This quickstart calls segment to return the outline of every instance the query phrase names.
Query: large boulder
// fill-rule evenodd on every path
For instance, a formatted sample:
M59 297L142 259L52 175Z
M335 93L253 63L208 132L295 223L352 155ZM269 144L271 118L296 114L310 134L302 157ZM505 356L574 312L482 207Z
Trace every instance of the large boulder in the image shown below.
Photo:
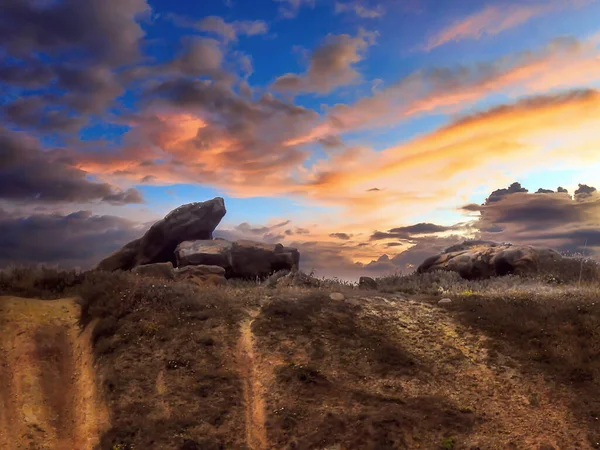
M503 244L487 241L467 241L463 243L450 247L440 254L426 259L417 269L418 274L440 270L453 271L459 273L461 277L468 279L476 279L513 274L524 275L535 273L542 267L560 260L562 256L557 252L551 249L509 244Z
M170 280L175 280L175 274L172 262L168 262L166 263L156 263L145 265L138 266L132 269L132 273L142 276Z
M155 263L168 262L176 263L175 254L176 247L183 241L200 240L208 240L213 238L212 233L226 213L224 202L223 198L218 197L212 200L184 205L172 211L163 219L157 222L146 232L142 238L128 244L98 264L97 269L110 271L119 270L129 270L137 266Z
M284 246L280 244L268 244L245 240L234 242L231 251L231 276L238 278L264 278L277 271L282 270L291 270L294 266L299 267L299 253L297 249Z
M177 246L175 253L178 268L193 265L215 265L225 268L228 278L264 278L279 270L291 270L294 266L298 267L300 255L297 249L284 246L280 244L266 244L245 240L234 242L218 239L213 240L187 241Z
M231 260L232 256L231 252L233 244L231 242L221 239L214 240L205 240L185 241L179 244L175 250L175 255L177 267L181 267L197 265L219 266L227 270L231 268L232 264Z
M198 265L196 266L187 266L175 269L175 276L178 281L186 281L201 285L224 285L228 283L225 277L225 269L219 266L207 265Z

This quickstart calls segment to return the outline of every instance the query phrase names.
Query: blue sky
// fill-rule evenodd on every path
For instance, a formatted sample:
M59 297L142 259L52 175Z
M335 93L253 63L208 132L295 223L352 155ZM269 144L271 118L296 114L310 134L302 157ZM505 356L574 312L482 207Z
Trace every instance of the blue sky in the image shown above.
M238 237L281 240L307 249L309 262L327 267L327 258L339 258L348 274L384 253L398 257L398 265L376 270L396 270L406 262L399 255L411 247L436 249L448 240L482 235L482 222L502 214L466 211L464 205L485 203L491 192L518 182L530 191L522 201L540 201L532 195L538 189L568 188L575 203L579 184L599 185L600 161L595 152L599 138L597 89L600 78L600 2L593 0L457 1L417 0L216 0L192 2L180 0L58 0L54 1L8 0L0 13L0 151L6 153L0 164L0 216L45 221L84 210L93 217L109 217L123 232L123 239L180 204L224 195L229 212L220 227ZM403 228L423 221L451 227L447 233L428 236L391 235L387 240L372 239L375 232ZM579 232L596 228L598 216L594 211L564 225ZM527 240L522 224L505 223L505 238ZM246 236L245 222L269 233ZM569 246L569 242L547 239L549 245ZM272 227L290 220L287 230ZM511 201L524 194L515 187Z

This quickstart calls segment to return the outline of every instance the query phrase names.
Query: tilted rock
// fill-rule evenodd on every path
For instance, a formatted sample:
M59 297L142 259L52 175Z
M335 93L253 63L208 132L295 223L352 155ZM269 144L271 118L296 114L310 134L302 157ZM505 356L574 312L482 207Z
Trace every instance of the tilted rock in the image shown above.
M547 265L560 260L562 256L557 252L551 249L509 244L502 244L486 241L465 241L464 243L450 247L440 254L427 259L418 267L417 272L422 273L440 270L453 271L459 273L462 278L471 279L487 278L493 276L502 276L510 274L529 274L537 272L542 265Z
M132 269L132 273L142 276L171 280L175 280L175 274L172 262L168 262L166 263L157 263L145 265L138 266Z
M225 269L230 269L232 266L231 256L232 243L228 241L220 239L214 240L204 240L186 241L181 243L176 247L175 252L176 261L178 267L182 267L196 265L219 266Z
M172 211L163 219L157 222L146 232L142 238L128 244L98 264L97 269L110 271L119 270L129 270L136 266L169 261L175 263L175 248L184 241L212 239L212 233L226 213L224 202L222 198L218 197L212 200L184 205Z
M96 267L96 269L110 272L118 270L130 270L136 266L141 240L142 239L137 239L129 243L100 262Z

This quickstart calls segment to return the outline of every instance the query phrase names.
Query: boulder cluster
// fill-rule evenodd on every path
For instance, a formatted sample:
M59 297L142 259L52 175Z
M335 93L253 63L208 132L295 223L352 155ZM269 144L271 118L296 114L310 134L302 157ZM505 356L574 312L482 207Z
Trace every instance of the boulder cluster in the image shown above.
M130 270L136 273L168 279L187 279L218 284L224 283L227 278L241 278L246 279L265 278L276 272L284 270L290 271L299 266L300 255L297 249L277 244L268 244L244 240L233 242L222 239L213 239L213 232L226 213L224 200L218 197L212 200L184 205L172 211L163 219L157 222L140 238L129 243L99 263L96 268L105 271Z
M417 269L418 273L432 272L438 270L455 271L464 279L479 279L512 274L527 275L538 272L541 267L553 264L561 260L562 256L557 251L547 248L538 248L530 246L497 243L489 241L482 241L472 240L447 248L444 252L426 259Z

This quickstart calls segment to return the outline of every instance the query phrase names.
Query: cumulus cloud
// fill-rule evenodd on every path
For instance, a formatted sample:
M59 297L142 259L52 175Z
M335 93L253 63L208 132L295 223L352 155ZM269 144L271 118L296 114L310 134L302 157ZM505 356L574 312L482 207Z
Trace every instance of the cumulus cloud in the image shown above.
M167 70L172 70L178 73L195 77L200 76L206 76L218 78L224 75L221 70L223 58L223 54L217 41L213 39L194 37L183 38L181 52L167 64Z
M80 267L86 269L91 267L103 258L130 241L139 237L143 232L135 223L118 217L106 215L95 215L88 211L80 211L66 215L54 214L43 214L20 217L1 213L0 209L0 267L15 264L42 264L57 265L63 268Z
M474 225L482 239L486 239L553 247L565 252L581 252L586 245L590 251L598 251L600 246L597 240L597 231L600 224L600 195L594 187L581 184L573 196L562 190L530 193L517 183L513 183L512 188L497 190L490 195L484 204L477 208L473 205L469 205L471 211L478 210L480 215ZM498 192L503 193L499 197ZM518 185L519 189L514 188Z
M360 79L360 75L354 66L363 59L367 48L375 43L376 33L368 32L362 30L354 37L347 34L335 35L328 35L323 44L316 48L310 56L308 70L303 74L296 74L288 73L276 79L272 86L274 90L293 93L310 92L327 93L334 89L354 82Z
M134 189L122 190L108 184L89 181L87 173L69 164L51 153L42 152L35 141L23 134L0 128L0 198L21 202L25 201L36 202L77 202L82 203L99 201L117 205L143 202L140 193Z
M86 123L88 114L101 114L119 96L125 91L116 71L121 66L138 62L141 55L139 48L144 32L138 22L141 15L151 12L146 0L93 0L82 2L74 0L41 3L31 0L4 0L0 13L0 39L5 53L0 64L0 79L20 92L20 98L11 102L6 101L0 111L6 119L21 128L36 131L70 132Z

